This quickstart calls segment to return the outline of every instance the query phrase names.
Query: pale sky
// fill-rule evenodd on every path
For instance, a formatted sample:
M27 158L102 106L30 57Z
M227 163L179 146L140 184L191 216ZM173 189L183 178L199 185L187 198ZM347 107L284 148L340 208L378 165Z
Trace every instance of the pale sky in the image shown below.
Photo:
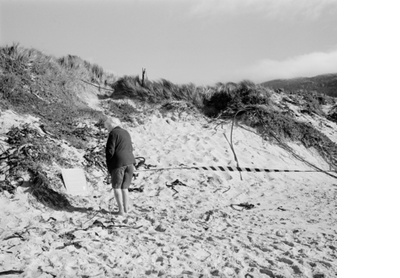
M60 0L44 1L0 0L0 46L10 45L15 42L24 47L37 49L46 54L53 55L58 58L70 54L97 64L106 70L119 76L128 75L140 75L142 68L146 68L148 79L153 80L166 79L178 84L191 83L198 85L212 85L218 82L237 82L246 79L257 83L279 78L308 77L321 74L337 72L337 0L331 0L131 0L98 0Z

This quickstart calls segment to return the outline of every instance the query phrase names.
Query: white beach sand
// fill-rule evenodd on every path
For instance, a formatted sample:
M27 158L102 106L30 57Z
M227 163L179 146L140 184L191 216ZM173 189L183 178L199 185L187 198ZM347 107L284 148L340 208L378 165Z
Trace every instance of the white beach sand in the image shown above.
M139 167L139 176L133 183L133 188L143 188L143 192L133 191L130 196L132 209L128 217L115 217L108 212L116 208L110 185L104 183L104 174L99 171L86 174L97 182L89 185L91 189L90 195L83 197L67 196L76 209L71 211L50 209L35 200L27 191L27 187L19 187L14 197L6 192L0 193L0 272L12 270L21 272L2 277L256 277L337 277L337 180L323 173L314 172L296 173L273 173L233 172L194 170L181 170L145 171ZM188 166L237 166L224 134L230 138L230 121L223 124L208 121L203 117L186 114L154 112L151 116L140 118L125 126L131 134L134 144L134 154L157 168ZM308 166L280 147L262 140L254 131L235 125L233 136L233 145L241 167L276 169L311 170ZM327 164L313 151L292 143L291 147L308 161L323 169L329 169ZM7 120L3 120L10 112L3 111L0 122L2 134L13 124L22 124L27 117L14 116ZM65 149L78 161L83 160L78 151ZM184 184L173 187L176 191L169 186L177 179ZM249 204L248 210L242 204ZM333 136L337 136L332 131L328 131Z

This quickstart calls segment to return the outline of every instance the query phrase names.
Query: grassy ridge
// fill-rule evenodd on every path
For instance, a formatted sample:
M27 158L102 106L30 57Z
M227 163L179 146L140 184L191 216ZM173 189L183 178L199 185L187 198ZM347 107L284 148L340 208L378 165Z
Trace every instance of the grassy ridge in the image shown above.
M206 95L205 91L201 88L195 86L194 84L176 85L169 81L164 79L157 81L145 81L143 86L139 76L124 76L110 86L115 90L111 98L125 98L125 97L145 102L154 103L160 103L167 100L182 100L193 103L195 106L200 107L202 106Z
M27 49L15 44L13 45L0 48L0 85L1 97L5 102L17 107L23 107L27 103L33 102L37 99L51 103L63 102L66 105L85 107L79 97L80 92L89 88L79 80L87 80L98 84L113 83L116 79L113 75L105 73L101 67L95 64L91 64L83 60L76 56L69 55L58 59L54 57L46 55L35 49Z
M320 154L332 167L336 168L337 160L336 143L332 142L329 138L310 124L298 121L290 114L275 109L271 96L274 92L264 86L245 80L239 83L219 83L214 86L202 87L197 87L192 84L188 85L177 85L165 80L154 82L147 81L142 85L138 76L134 77L124 76L112 85L114 92L111 98L127 98L139 101L158 103L173 101L185 101L192 104L200 111L208 117L230 119L237 117L248 125L257 129L264 139L271 141L293 141L302 143L307 148L314 147ZM328 118L330 114L325 116L321 106L330 103L335 103L335 99L315 92L310 94L298 94L297 97L291 96L293 103L302 107L301 113L314 114Z
M91 80L97 83L115 78L110 75L106 75L99 66L90 64L75 56L68 56L58 59L54 57L46 55L34 49L27 49L16 44L0 48L0 92L1 108L5 109L11 108L21 113L32 114L41 118L48 131L58 134L63 138L73 142L76 146L80 146L82 142L77 141L72 134L75 125L83 118L100 118L102 114L90 108L83 102L79 96L82 92L96 89L91 86L85 84L80 80Z

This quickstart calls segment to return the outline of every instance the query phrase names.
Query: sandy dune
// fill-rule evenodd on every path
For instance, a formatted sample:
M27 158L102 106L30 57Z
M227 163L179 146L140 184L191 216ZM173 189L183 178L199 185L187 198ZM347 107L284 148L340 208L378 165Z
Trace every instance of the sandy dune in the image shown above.
M131 187L137 189L131 193L132 211L128 217L116 218L108 212L116 208L110 186L104 183L104 174L98 170L86 174L90 181L91 195L83 197L67 196L75 208L70 210L53 210L35 201L24 187L19 187L14 197L5 192L0 194L0 271L16 271L3 277L315 277L336 277L337 265L336 179L322 173L273 173L233 172L176 169L151 171L139 168L139 176ZM136 156L145 158L147 163L159 168L189 166L237 166L226 138L230 136L230 122L210 122L198 115L154 112L151 117L139 119L125 126L131 134ZM234 126L233 144L240 166L254 168L289 169L306 170L311 169L281 148L264 141L250 129ZM292 143L292 148L307 160L324 169L328 169L328 165L313 151ZM8 128L3 121L2 131ZM177 179L182 184L172 185ZM76 160L82 159L76 151Z

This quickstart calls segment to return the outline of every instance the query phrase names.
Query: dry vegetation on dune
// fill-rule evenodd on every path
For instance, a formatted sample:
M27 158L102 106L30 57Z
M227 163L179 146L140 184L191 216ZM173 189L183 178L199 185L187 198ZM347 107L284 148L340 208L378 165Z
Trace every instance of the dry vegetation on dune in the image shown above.
M213 119L234 120L255 128L264 139L278 143L289 148L284 142L291 141L298 142L309 148L315 148L334 170L336 168L336 144L312 125L303 121L299 121L285 103L297 105L300 113L319 116L336 122L336 110L332 109L331 113L324 113L322 106L329 104L335 109L336 98L314 92L307 94L303 93L286 95L278 90L282 97L277 103L271 96L278 93L269 88L246 80L239 83L218 83L214 86L196 86L192 84L177 85L164 79L158 81L140 80L139 76L127 76L117 79L114 75L106 73L100 66L87 62L76 56L68 55L58 59L34 49L27 49L15 44L0 48L0 89L1 109L11 108L19 112L39 116L45 129L57 138L66 140L76 148L86 149L86 143L82 136L77 136L76 128L82 120L87 119L98 122L104 118L104 114L87 106L80 96L90 90L106 101L109 112L125 121L131 121L131 115L140 115L144 111L127 103L118 103L113 100L130 99L148 106L158 107L162 109L182 109L195 111Z
M143 80L138 76L117 77L104 71L100 66L70 55L57 58L15 44L0 48L0 248L7 251L0 258L0 274L19 274L23 277L317 277L336 277L336 178L331 172L336 171L336 127L337 113L336 98L314 91L288 92L248 81L221 83L212 86L178 85L164 79L156 81ZM131 186L132 212L123 221L112 214L114 201L111 189L107 183L104 152L107 133L102 124L106 116L117 116L132 135L140 174ZM61 170L68 168L83 168L90 191L90 196L73 196L66 191ZM239 159L242 167L264 168L301 171L257 173L218 171L183 171L185 166L235 166ZM175 171L163 170L169 168L184 167ZM291 89L297 86L290 81Z
M16 44L0 48L0 106L2 110L11 109L19 113L38 116L41 120L41 131L48 135L44 136L28 126L12 128L6 135L8 143L12 146L8 151L2 154L2 159L8 159L8 165L1 170L7 170L6 177L17 178L23 175L22 171L30 174L32 182L32 195L42 202L56 206L63 206L67 204L61 195L54 191L46 175L44 166L55 162L65 166L67 162L61 157L62 150L54 140L64 140L76 148L86 149L86 138L79 136L79 130L78 125L85 119L101 120L103 114L90 108L81 100L80 96L84 91L93 90L91 86L82 83L80 79L100 82L102 80L113 80L114 76L105 74L99 66L90 64L75 56L68 56L58 59L44 54L34 49L26 49ZM3 187L12 192L16 187L10 186L11 181L7 179L2 181ZM53 196L53 198L46 198L46 196Z
M95 79L99 81L107 78L97 65L92 65L75 56L67 56L59 59L46 55L34 49L25 49L16 44L15 45L1 48L0 51L1 85L2 97L6 102L15 107L25 106L26 102L34 104L38 99L45 103L61 103L72 106L83 106L78 96L81 91L86 89L78 79L91 80Z
M95 81L99 84L103 80L105 82L116 79L111 75L106 75L99 66L90 64L75 56L67 56L59 59L45 55L39 51L32 49L25 49L16 44L14 45L0 48L0 90L1 108L6 109L11 108L18 112L39 116L42 120L48 131L58 134L63 138L74 141L72 134L75 125L83 118L101 118L101 113L90 108L82 101L81 94L87 91L97 91L94 87L81 82L80 80L88 80Z
M332 142L328 137L316 129L310 124L299 121L291 114L276 108L277 104L270 98L274 91L265 87L246 80L239 83L219 83L212 87L197 87L193 85L175 85L165 80L158 82L147 82L142 86L139 77L123 77L113 84L114 91L110 98L127 98L139 101L155 103L164 103L170 101L184 101L193 105L199 111L211 118L235 119L257 129L264 139L281 143L288 140L302 143L308 148L314 147L326 160L336 170L337 159L336 154L336 143ZM322 109L323 105L335 103L335 99L326 95L314 93L309 95L303 93L298 95L290 95L291 101L301 107L300 112L310 115L318 115L331 120L332 114L325 115Z

